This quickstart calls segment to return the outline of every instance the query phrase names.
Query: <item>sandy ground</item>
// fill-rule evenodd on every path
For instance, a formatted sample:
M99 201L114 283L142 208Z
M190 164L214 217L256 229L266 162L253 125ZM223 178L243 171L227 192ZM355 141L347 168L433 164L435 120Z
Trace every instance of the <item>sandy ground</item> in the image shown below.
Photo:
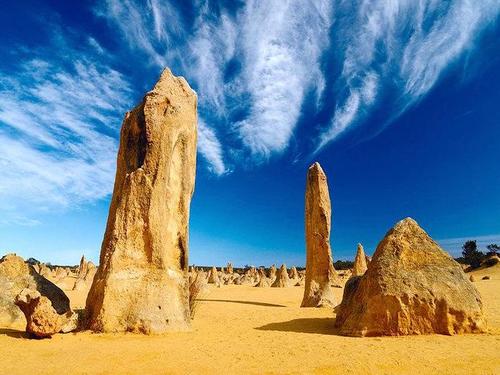
M151 337L128 334L94 334L87 332L54 336L47 340L27 340L22 331L0 328L0 374L7 374L199 374L240 374L244 373L267 374L283 373L310 374L500 374L500 265L492 269L478 271L477 276L491 275L491 280L481 280L474 283L482 294L490 331L484 335L444 336L439 335L404 337L365 338L349 338L336 335L333 327L334 315L330 309L299 308L303 290L300 286L285 289L236 286L224 286L219 289L211 287L199 304L192 331ZM68 292L74 308L83 307L85 292ZM336 295L340 301L342 290L336 289Z

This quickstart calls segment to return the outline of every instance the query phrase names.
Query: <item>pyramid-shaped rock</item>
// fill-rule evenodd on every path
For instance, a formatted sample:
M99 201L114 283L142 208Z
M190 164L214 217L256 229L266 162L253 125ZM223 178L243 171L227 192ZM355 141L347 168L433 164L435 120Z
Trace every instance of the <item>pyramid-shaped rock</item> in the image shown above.
M356 255L352 272L352 276L361 276L365 273L367 269L367 265L366 258L363 247L360 243L357 247L357 251Z
M285 264L282 264L280 268L277 271L276 278L274 282L272 283L271 287L276 287L281 288L288 287L292 286L288 274L287 268Z
M336 324L341 334L351 336L408 335L415 334L451 334L483 332L486 325L482 310L481 296L467 277L458 263L439 247L413 219L408 218L399 222L390 230L379 244L368 269L364 275L351 278L346 285L342 302L337 311Z

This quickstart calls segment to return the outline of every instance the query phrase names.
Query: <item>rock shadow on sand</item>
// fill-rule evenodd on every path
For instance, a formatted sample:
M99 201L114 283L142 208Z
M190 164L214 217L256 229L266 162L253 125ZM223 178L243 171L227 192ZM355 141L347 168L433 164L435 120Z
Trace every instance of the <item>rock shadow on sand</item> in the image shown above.
M274 304L261 302L251 301L232 300L212 299L199 299L196 301L205 302L214 302L231 303L246 304L259 306L270 307L287 307L284 305Z
M8 336L14 338L22 339L33 338L29 334L24 331L6 328L0 328L0 335L3 335Z
M335 322L335 318L303 318L299 319L295 319L288 321L268 324L254 329L265 331L278 331L287 332L306 333L328 335L338 335L338 329L334 328Z

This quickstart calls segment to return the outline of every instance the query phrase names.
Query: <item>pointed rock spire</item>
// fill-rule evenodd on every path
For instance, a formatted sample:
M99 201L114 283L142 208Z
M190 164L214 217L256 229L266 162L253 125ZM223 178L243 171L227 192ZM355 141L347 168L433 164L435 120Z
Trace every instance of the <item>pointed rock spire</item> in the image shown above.
M352 276L361 276L366 272L367 268L366 258L363 247L359 242L357 246L357 251L354 263L352 274Z
M331 289L331 284L335 283L336 272L333 266L333 262L330 244L331 216L331 205L326 175L323 171L319 163L316 162L308 169L305 199L305 224L306 246L306 265L305 288L301 307L335 306L335 298Z

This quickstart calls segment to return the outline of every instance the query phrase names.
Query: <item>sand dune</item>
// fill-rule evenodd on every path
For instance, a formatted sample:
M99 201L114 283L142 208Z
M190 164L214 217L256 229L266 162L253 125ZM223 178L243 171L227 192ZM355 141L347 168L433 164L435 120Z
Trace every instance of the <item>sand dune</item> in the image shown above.
M56 335L49 340L27 340L22 330L4 329L0 330L0 360L4 374L46 374L61 373L84 374L129 374L136 373L153 374L234 373L277 374L281 373L314 374L338 373L350 374L500 374L500 363L498 356L500 349L500 265L477 272L477 276L489 275L491 280L480 280L475 283L483 297L489 329L487 334L450 336L437 335L400 337L354 338L338 336L333 328L334 316L331 309L299 308L303 292L301 287L279 288L254 288L250 286L225 286L218 288L211 286L201 301L190 332L168 334L161 336L147 336L127 334L94 334L87 332ZM85 291L67 291L74 308L82 308L85 301ZM334 288L335 295L340 301L342 289Z

